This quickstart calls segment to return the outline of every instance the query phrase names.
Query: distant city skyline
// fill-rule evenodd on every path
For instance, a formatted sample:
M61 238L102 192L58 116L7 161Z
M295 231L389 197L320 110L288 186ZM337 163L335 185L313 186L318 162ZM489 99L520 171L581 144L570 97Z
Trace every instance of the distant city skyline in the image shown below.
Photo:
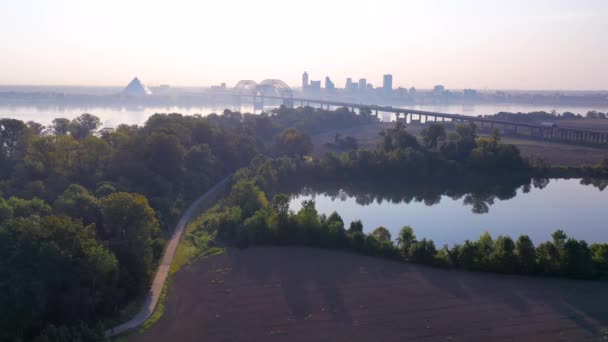
M440 83L449 89L608 90L608 47L606 43L608 2L604 0L516 0L507 2L499 0L419 1L380 0L359 2L314 0L286 2L275 0L206 2L179 0L173 2L136 0L128 1L110 0L102 2L24 0L0 2L0 44L6 48L0 56L0 85L125 86L135 75L149 86L168 84L174 86L210 86L225 83L232 86L241 79L261 80L268 78L280 79L295 87L301 84L302 70L308 70L310 80L324 80L328 77L341 87L349 76L353 83L383 86L383 74L393 74L393 87L431 89Z

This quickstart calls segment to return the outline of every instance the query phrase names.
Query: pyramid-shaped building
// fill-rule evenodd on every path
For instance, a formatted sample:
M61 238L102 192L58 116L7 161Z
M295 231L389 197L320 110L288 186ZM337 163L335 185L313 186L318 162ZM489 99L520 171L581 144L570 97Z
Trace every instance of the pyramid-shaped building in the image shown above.
M151 95L152 93L147 87L146 88L136 76L127 86L123 91L123 95L134 97L142 97Z

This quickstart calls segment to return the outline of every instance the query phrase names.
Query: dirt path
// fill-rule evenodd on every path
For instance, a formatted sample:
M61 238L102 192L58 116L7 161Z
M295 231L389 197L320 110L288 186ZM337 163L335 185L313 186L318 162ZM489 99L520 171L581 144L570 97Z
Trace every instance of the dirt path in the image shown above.
M197 211L202 203L208 198L212 196L218 189L225 185L232 175L225 178L215 185L195 201L191 205L182 216L178 223L172 236L168 242L164 255L155 275L149 292L142 308L132 319L106 331L104 336L111 337L129 331L138 327L144 323L152 314L158 302L162 289L167 277L176 251L182 234L186 225Z
M164 315L157 324L140 335L131 336L131 340L137 342L176 341L494 341L602 341L608 339L608 299L605 282L581 281L550 278L502 275L437 269L351 254L344 252L306 248L256 247L241 251L235 250L197 262L179 271L170 290Z

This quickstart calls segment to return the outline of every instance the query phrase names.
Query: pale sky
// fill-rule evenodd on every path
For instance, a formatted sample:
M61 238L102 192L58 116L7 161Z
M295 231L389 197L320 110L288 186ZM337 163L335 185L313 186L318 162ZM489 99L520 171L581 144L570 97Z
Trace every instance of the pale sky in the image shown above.
M383 73L393 73L395 86L427 88L440 83L449 88L603 90L608 88L608 0L364 0L102 0L0 0L0 85L125 85L136 75L148 85L203 86L225 82L232 85L241 79L279 78L296 87L304 70L308 71L312 79L317 80L329 75L337 86L342 87L347 76L356 79L363 77L380 86Z

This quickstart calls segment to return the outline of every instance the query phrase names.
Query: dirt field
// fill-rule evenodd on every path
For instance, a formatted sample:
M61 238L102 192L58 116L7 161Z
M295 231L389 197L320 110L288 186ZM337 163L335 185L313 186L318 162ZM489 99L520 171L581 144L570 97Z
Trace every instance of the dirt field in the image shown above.
M594 130L601 131L608 131L608 119L568 119L566 120L558 120L554 121L558 126L563 127Z
M158 323L141 335L133 336L132 341L433 341L598 341L608 339L608 300L605 283L452 271L400 263L336 251L302 248L255 247L243 251L231 250L224 254L197 262L177 274L170 290L164 315Z
M552 165L565 166L579 166L585 164L593 165L608 157L608 150L604 149L575 145L541 141L529 140L512 137L505 137L502 142L512 144L518 147L524 156L531 156L540 158Z
M604 158L608 158L608 150L604 149L568 144L541 141L505 136L503 142L516 145L520 150L524 156L528 156L540 158L553 165L564 166L579 166L583 164L595 164L599 162ZM340 133L343 136L352 136L357 138L360 147L373 148L379 143L381 139L379 133L383 130L394 126L394 123L378 123L364 126L335 131L331 131L313 136L312 138L315 149L315 156L319 157L330 151L323 145L327 142L333 142L336 133ZM421 130L426 127L423 125L407 125L406 130L412 134L419 136Z

